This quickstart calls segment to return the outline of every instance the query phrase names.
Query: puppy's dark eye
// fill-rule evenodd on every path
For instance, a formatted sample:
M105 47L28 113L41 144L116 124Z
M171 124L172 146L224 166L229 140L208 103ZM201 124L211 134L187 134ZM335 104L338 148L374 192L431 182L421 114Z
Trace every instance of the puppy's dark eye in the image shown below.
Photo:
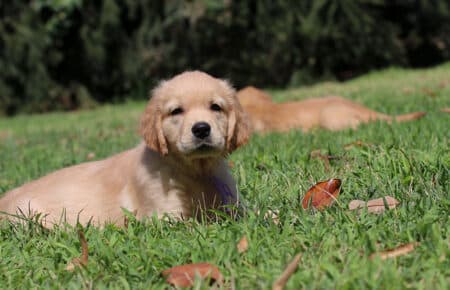
M211 110L219 112L223 110L222 109L219 105L215 104L212 104L210 107Z
M173 116L181 114L184 112L182 108L176 108L170 112L170 115Z

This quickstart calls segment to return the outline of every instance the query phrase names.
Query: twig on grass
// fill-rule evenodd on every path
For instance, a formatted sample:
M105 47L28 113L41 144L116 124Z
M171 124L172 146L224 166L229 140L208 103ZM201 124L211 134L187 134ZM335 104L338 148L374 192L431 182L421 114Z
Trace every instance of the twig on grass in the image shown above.
M77 267L83 267L87 266L88 262L88 246L84 233L82 229L79 229L78 232L79 238L81 245L81 256L77 258L73 258L68 264L66 267L67 272L68 271L72 271Z
M283 272L279 277L272 285L272 290L280 290L284 289L285 286L289 279L296 270L301 259L301 254L297 254L294 258L287 266Z
M376 252L370 255L368 259L373 259L377 256L379 256L381 260L385 260L389 258L395 258L399 256L405 255L414 250L414 248L420 244L419 242L412 242L414 243L410 243L403 245L397 247L397 248L390 250L380 252Z

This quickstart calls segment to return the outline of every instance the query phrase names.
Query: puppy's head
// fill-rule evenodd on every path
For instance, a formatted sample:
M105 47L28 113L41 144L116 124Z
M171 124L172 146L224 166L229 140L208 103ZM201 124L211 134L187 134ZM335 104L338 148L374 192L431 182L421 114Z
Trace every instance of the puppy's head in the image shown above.
M241 105L245 108L249 106L261 105L268 104L272 104L272 98L266 93L264 91L252 86L247 86L237 92L237 97Z
M180 74L169 80L161 82L153 91L151 99L142 118L140 131L148 147L165 155L169 153L181 154L188 158L196 159L201 158L210 158L216 156L222 156L227 152L231 152L248 141L250 134L250 124L247 117L237 99L235 90L225 81L214 78L203 72L194 71Z

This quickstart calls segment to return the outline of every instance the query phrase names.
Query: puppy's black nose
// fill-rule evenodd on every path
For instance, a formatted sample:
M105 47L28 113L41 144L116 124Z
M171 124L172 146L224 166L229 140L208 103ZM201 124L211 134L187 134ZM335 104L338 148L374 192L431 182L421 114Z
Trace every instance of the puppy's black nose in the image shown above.
M203 139L209 136L210 134L211 128L209 124L205 122L198 122L193 125L191 130L194 136L200 139Z

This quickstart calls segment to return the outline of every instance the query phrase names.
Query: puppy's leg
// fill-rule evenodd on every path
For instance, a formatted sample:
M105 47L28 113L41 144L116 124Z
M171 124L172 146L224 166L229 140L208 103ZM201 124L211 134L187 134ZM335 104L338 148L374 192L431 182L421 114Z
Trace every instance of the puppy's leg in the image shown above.
M390 123L394 120L400 122L414 120L418 119L424 116L427 113L419 112L401 115L394 117L374 111L357 103L345 99L340 97L330 97L328 103L321 111L319 121L320 119L320 127L335 131L350 128L356 129L360 124L378 120L385 121Z
M375 120L382 120L389 121L391 117L371 110L363 106L344 99L339 97L331 97L320 112L319 121L320 127L334 131L350 128L356 129L361 123L366 123Z

